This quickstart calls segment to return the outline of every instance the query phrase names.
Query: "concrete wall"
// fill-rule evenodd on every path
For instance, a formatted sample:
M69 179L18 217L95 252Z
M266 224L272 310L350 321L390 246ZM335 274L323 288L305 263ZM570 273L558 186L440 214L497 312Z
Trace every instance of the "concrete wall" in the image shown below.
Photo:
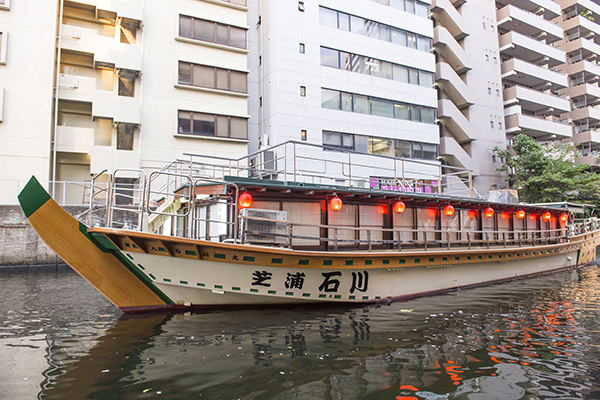
M0 210L0 265L31 265L54 264L62 263L62 261L40 238L28 222L20 207L16 205L1 205ZM78 215L85 211L86 207L65 207L71 215Z
M40 238L27 220L19 205L0 205L0 266L59 264L63 262ZM88 206L64 206L63 208L71 215L77 217L87 210ZM131 218L131 213L114 214L116 219L124 221ZM103 219L103 214L98 216Z

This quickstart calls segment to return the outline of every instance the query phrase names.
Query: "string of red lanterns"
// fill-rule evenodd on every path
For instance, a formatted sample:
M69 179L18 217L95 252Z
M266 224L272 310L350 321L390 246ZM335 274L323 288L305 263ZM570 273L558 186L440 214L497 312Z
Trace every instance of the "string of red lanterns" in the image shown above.
M238 198L238 207L241 209L248 208L252 205L253 199L252 195L247 192L242 192ZM343 203L341 199L336 195L329 201L331 210L336 211L341 210ZM393 209L397 214L401 214L406 210L406 206L403 201L399 200L393 204ZM442 208L444 214L449 217L454 215L455 210L453 206L449 204ZM377 207L378 212L383 215L388 213L388 204L379 204ZM492 218L495 212L492 207L488 207L483 210L484 217ZM427 209L428 216L433 217L437 216L437 208L431 207ZM514 215L519 219L524 219L526 215L525 210L517 210ZM548 223L552 218L551 212L544 212L541 218ZM467 212L468 217L473 219L477 217L477 210L470 209ZM567 222L569 217L567 213L561 213L559 219L562 223ZM509 219L511 212L505 211L500 214L503 219ZM537 214L532 213L527 217L534 222L537 218Z

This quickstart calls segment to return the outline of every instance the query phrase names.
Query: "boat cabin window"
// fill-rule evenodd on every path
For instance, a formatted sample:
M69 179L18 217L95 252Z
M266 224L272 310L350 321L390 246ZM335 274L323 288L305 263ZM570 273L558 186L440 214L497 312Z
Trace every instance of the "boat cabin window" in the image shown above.
M360 240L365 242L368 241L368 235L367 231L371 230L371 241L379 241L383 239L383 235L381 230L384 226L384 216L379 211L377 206L365 205L359 205L359 225L362 229L360 231Z
M400 240L404 242L414 240L413 233L414 212L414 208L406 207L403 213L399 214L392 211L393 213L393 224L394 228L400 229ZM395 238L397 241L397 236Z
M320 230L319 226L321 223L321 202L283 202L282 205L283 211L287 211L287 221L294 223L309 224L313 226L293 225L293 235L298 236L312 237L316 238L320 237ZM320 240L312 240L308 239L294 238L291 244L295 247L302 246L320 246Z
M336 212L329 210L328 213L328 226L351 227L355 227L357 220L356 214L357 206L353 204L344 204L341 210ZM354 229L346 229L340 228L337 232L337 236L338 240L355 240L357 236ZM328 236L331 240L335 238L335 229L329 227L328 232ZM340 242L337 246L355 246L357 243L349 242ZM329 242L332 247L334 242Z
M439 215L439 208L435 207L430 207L426 208L420 208L416 209L417 216L417 220L418 240L421 241L425 239L424 231L432 231L436 230L437 226L437 219ZM427 236L427 240L435 240L435 235L430 232Z

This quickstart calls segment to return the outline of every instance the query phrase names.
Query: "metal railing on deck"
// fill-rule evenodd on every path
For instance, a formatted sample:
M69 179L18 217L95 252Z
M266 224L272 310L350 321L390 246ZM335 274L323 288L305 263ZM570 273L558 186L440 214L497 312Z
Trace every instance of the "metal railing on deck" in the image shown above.
M225 176L249 177L318 184L329 184L343 186L365 188L387 188L387 190L412 192L419 191L435 194L442 194L465 197L481 197L473 186L472 171L455 167L442 165L435 161L423 161L355 151L341 151L329 152L332 148L301 142L289 141L250 154L238 159L232 159L186 153L190 160L185 161L181 160L181 164L189 163L187 169L200 171L203 177L221 179ZM328 151L327 157L321 152Z

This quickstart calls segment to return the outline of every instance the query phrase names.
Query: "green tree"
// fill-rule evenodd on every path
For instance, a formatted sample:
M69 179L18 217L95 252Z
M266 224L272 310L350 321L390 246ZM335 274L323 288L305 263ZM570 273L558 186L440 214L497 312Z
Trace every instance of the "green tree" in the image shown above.
M574 147L566 144L558 144L542 145L527 135L519 134L513 138L512 149L502 149L497 147L493 149L496 154L502 158L503 166L497 170L507 172L507 179L512 187L518 189L520 200L531 203L539 203L568 201L600 204L600 175L589 171L590 165L574 163Z

